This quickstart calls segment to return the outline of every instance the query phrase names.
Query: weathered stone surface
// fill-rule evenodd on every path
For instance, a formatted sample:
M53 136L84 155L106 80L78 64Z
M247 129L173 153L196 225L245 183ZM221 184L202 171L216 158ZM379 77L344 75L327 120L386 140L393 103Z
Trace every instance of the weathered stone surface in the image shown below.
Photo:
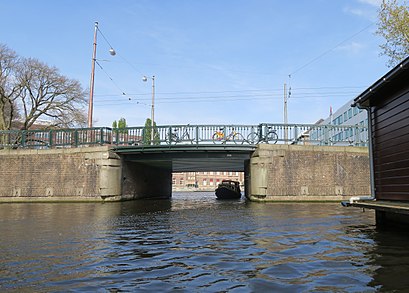
M0 186L0 201L9 201L14 197L13 201L34 200L100 200L111 197L121 196L121 168L119 156L110 152L107 146L98 147L67 149L35 150L0 150L0 177L2 182Z
M171 164L158 166L139 163L125 160L109 150L109 146L102 147L41 150L0 150L0 202L11 201L112 201L151 197L171 197ZM351 196L370 195L369 163L368 150L364 148L350 147L335 147L272 145L261 144L254 153L251 160L244 162L246 171L246 196L253 201L280 200L340 200Z
M342 147L275 145L269 145L261 144L254 153L250 161L250 184L248 198L252 200L262 201L269 200L341 200L351 196L370 195L370 182L369 157L367 148L357 147Z

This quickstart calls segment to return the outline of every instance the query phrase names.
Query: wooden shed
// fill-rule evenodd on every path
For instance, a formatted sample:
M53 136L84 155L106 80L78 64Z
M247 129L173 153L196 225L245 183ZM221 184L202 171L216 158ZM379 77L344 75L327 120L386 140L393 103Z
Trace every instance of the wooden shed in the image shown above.
M408 57L376 82L356 98L353 105L368 110L369 130L369 140L371 160L371 178L372 196L374 196L377 203L373 208L382 211L382 215L385 216L384 212L398 213L407 209L403 214L409 215L409 57ZM361 206L369 206L362 202Z
M375 198L378 200L390 200L409 201L409 57L389 72L356 98L354 102L358 107L367 109L368 113L370 142L371 147L374 191Z

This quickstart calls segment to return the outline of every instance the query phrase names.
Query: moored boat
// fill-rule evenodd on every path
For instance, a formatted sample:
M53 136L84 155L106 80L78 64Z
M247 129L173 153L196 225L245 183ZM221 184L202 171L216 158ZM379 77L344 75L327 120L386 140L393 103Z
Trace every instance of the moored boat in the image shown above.
M223 180L218 186L216 190L215 191L216 197L219 199L239 199L241 196L240 184L238 181L228 180Z

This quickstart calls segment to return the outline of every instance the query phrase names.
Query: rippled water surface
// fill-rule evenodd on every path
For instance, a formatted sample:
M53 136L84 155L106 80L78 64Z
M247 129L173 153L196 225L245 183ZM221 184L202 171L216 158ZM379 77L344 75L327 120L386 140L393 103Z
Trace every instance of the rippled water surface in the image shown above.
M170 200L153 200L103 204L87 203L41 204L0 204L0 291L5 292L35 291L39 292L92 291L124 292L128 291L217 292L358 292L390 291L408 288L409 255L408 236L393 232L383 232L375 229L373 212L341 207L340 203L251 203L244 201L217 201L212 193L178 193Z

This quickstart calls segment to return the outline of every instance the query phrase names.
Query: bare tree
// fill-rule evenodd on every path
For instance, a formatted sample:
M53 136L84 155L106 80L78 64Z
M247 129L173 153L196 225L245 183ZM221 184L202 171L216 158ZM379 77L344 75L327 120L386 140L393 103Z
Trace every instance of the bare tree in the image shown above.
M389 57L388 65L392 67L401 61L409 55L409 8L406 0L402 0L400 5L398 0L383 0L378 16L378 28L376 33L385 39L385 43L380 46L382 50L382 55L385 55Z
M5 45L0 44L0 130L6 130L11 128L13 120L18 119L19 128L24 129L30 129L38 120L42 119L48 122L49 127L63 127L84 126L86 123L86 94L77 80L70 79L60 74L57 68L48 66L48 65L36 59L30 58L21 58L12 50Z
M21 85L16 79L16 71L21 61L15 52L4 45L0 43L0 130L10 129L12 121L16 118L18 118L18 113L16 105L16 99L20 96L22 89Z
M24 60L21 64L17 78L22 87L22 92L18 100L21 109L22 123L23 121L22 129L29 129L38 119L44 119L49 121L51 127L69 127L85 125L86 119L84 107L86 104L86 96L79 82L61 75L56 67L50 67L44 63L36 59L29 58Z

